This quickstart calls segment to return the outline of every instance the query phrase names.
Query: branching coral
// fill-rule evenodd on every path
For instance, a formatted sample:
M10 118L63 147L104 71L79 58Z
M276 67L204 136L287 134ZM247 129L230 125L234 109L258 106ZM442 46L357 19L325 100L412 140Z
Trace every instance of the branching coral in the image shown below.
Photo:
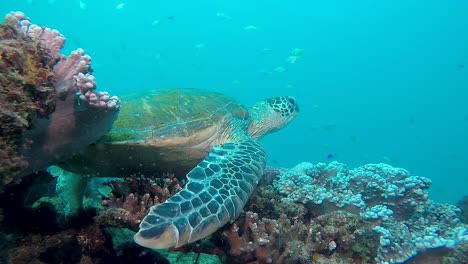
M376 236L372 234L370 224L349 213L343 212L333 212L319 217L310 223L306 223L305 218L292 221L284 214L275 220L261 217L256 213L249 211L242 216L227 230L221 233L226 239L229 246L228 257L230 263L312 263L316 260L339 256L342 259L348 259L350 263L368 262L376 254L370 250L372 244L376 242Z
M302 204L288 202L274 189L271 183L286 171L269 169L246 206L246 213L241 215L235 222L220 234L215 234L214 239L220 239L217 244L223 243L227 245L225 253L229 263L364 263L368 263L376 256L376 252L372 249L372 245L377 243L378 237L373 233L371 224L355 215L345 212L333 211L315 218Z
M305 261L310 258L311 253L310 249L305 246L306 241L310 239L307 227L300 221L291 224L288 218L283 213L278 220L266 219L260 218L258 214L248 211L243 215L227 230L222 233L229 245L229 250L228 255L231 263L295 263L295 261L301 259Z
M165 173L161 178L138 176L134 175L121 181L117 180L108 183L112 188L112 192L109 197L103 200L103 205L107 208L100 212L97 218L99 223L106 225L126 227L137 232L139 223L148 212L149 208L155 204L161 203L165 201L171 196L181 190L183 186L175 176L176 175Z

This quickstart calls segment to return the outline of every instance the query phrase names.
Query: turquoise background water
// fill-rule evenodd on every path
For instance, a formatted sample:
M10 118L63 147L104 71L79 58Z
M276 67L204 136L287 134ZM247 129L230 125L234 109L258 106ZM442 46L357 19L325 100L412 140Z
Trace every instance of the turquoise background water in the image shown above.
M300 104L301 114L289 127L262 140L268 149L270 166L291 166L301 161L322 162L337 160L353 167L368 163L383 162L408 169L411 173L432 179L431 198L438 201L454 202L468 193L468 18L468 0L435 0L349 1L342 0L238 1L204 0L195 1L157 0L136 1L90 0L78 0L0 0L0 13L21 10L37 24L57 29L67 38L65 54L80 46L90 55L98 82L98 89L117 94L140 89L170 87L191 87L209 89L232 95L248 106L264 97L286 94L296 96ZM294 64L286 61L294 48L305 49L303 55ZM116 8L119 3L124 3L123 8Z

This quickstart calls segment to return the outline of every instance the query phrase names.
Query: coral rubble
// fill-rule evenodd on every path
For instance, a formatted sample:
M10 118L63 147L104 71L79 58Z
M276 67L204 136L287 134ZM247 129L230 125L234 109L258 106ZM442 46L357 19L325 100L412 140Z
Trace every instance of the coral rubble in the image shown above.
M97 92L95 81L90 64L90 59L80 48L67 57L59 54L66 39L57 31L46 27L35 26L22 12L12 12L6 16L5 20L0 26L0 188L5 185L16 181L28 174L64 160L95 141L109 129L117 116L119 108L119 101L117 97L110 97L107 92Z

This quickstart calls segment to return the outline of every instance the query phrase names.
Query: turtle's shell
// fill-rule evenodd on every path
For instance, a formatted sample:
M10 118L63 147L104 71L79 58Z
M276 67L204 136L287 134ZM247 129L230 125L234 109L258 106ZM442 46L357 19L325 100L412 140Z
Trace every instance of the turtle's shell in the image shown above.
M235 117L246 121L249 117L248 110L232 98L215 92L192 89L163 89L136 93L125 96L120 96L122 105L120 113L111 131L107 132L97 143L90 146L82 153L69 160L60 166L69 171L84 175L114 177L127 176L133 173L140 173L148 175L158 175L158 173L173 172L177 174L184 175L205 157L214 145L222 144L229 140L230 134L228 120Z
M172 88L168 89L153 90L121 96L122 107L118 118L114 124L114 128L102 138L101 142L110 143L124 143L143 142L160 145L164 142L177 145L190 144L198 143L186 139L204 131L206 135L198 139L202 141L212 133L218 132L218 126L227 118L233 117L245 120L249 117L248 110L242 105L232 98L216 92L185 88Z

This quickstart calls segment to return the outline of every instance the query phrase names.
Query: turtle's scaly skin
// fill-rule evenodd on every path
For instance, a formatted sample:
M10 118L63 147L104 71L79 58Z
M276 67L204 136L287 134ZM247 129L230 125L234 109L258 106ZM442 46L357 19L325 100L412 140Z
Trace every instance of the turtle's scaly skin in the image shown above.
M266 154L263 148L258 142L251 140L245 140L235 143L227 143L219 147L215 147L203 161L187 175L189 181L184 189L159 206L153 206L140 225L140 230L135 236L135 241L140 245L151 248L161 248L178 247L201 239L211 234L229 221L234 221L241 213L245 204L255 188L265 167L266 159Z

